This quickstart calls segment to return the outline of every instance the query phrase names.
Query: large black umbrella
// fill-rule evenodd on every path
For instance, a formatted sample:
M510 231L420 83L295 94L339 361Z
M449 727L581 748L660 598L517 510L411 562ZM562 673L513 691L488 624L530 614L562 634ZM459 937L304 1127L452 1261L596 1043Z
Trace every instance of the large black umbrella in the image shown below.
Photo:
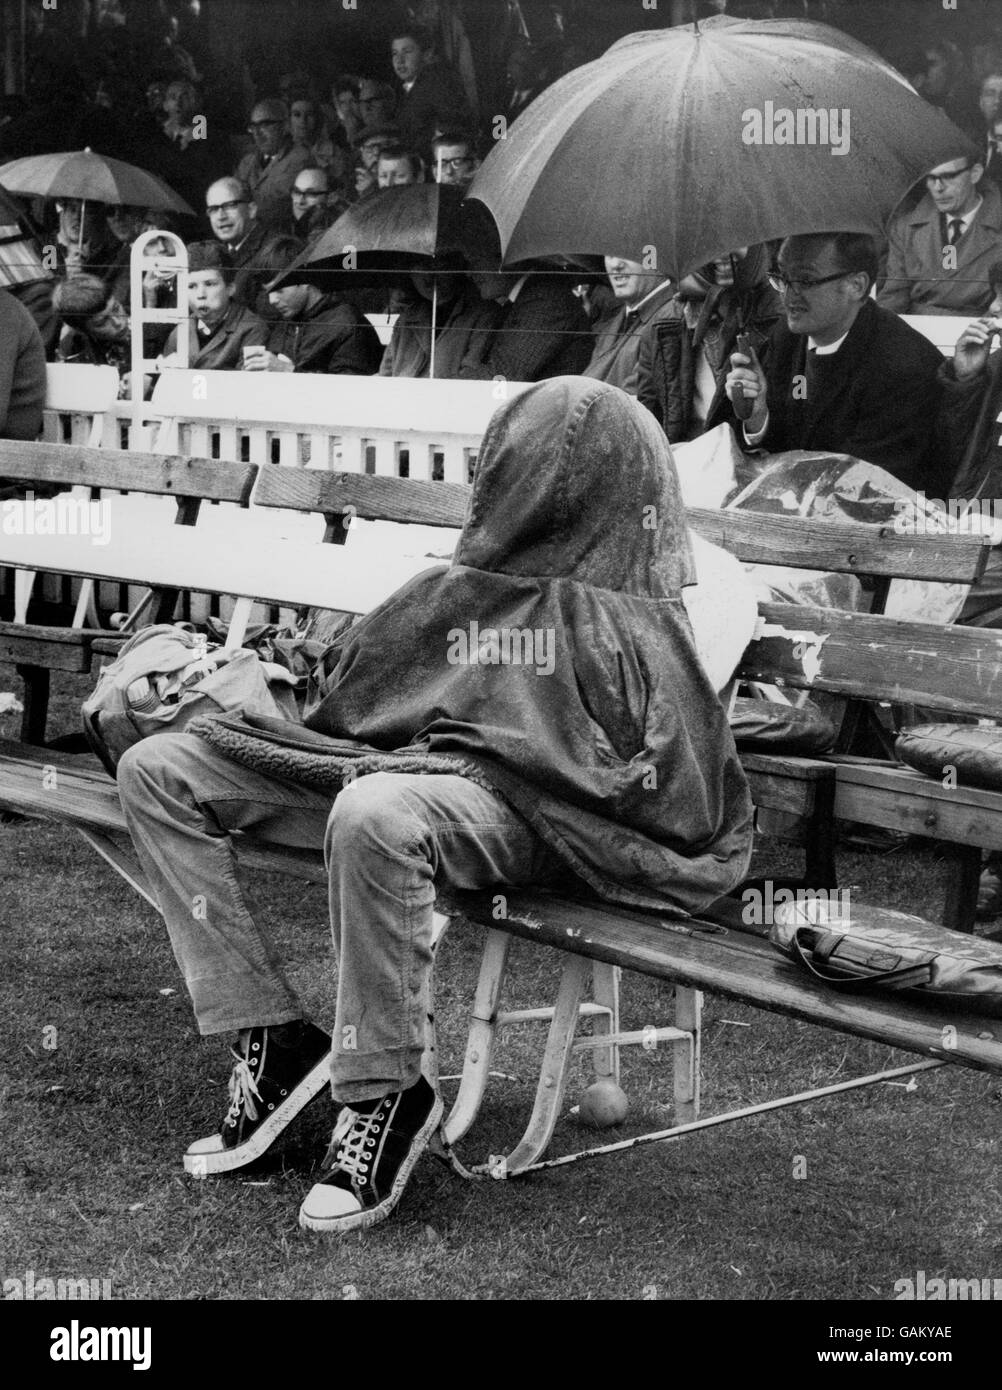
M564 252L624 255L678 277L735 248L793 234L826 231L880 232L898 201L924 172L947 159L976 154L967 138L878 55L829 26L803 22L744 21L718 17L702 23L627 36L599 59L574 70L543 92L494 147L468 191L494 214L507 264Z

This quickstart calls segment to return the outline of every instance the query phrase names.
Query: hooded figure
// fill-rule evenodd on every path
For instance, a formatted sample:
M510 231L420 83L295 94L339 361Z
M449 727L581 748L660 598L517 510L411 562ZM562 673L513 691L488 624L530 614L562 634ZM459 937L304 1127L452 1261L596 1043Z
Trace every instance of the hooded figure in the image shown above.
M263 772L337 790L346 776L379 770L456 771L503 795L579 879L607 900L680 914L696 912L734 887L746 871L751 839L751 805L724 712L696 653L681 588L696 582L677 477L665 440L650 416L616 388L577 377L537 384L497 410L483 439L469 511L452 563L421 574L354 626L323 660L306 729L366 745L358 762L342 746L303 752L243 735L227 720L192 727L222 750Z
M258 1158L329 1079L340 1109L320 1175L299 1209L302 1227L339 1234L384 1220L398 1202L411 1170L440 1124L444 1104L423 1073L436 891L514 885L585 892L674 915L696 911L736 885L746 869L751 835L751 805L722 707L699 661L681 593L694 571L669 447L652 419L618 388L574 377L537 385L498 410L484 438L468 515L453 563L419 575L369 614L326 654L318 672L316 704L306 723L220 719L192 723L188 734L162 734L128 748L118 768L119 792L142 867L161 907L203 1034L239 1029L229 1108L219 1132L190 1146L184 1164L196 1176L233 1170ZM333 1038L304 1020L299 1000L239 886L230 832L265 827L285 844L325 844L332 934L338 961L337 1008Z

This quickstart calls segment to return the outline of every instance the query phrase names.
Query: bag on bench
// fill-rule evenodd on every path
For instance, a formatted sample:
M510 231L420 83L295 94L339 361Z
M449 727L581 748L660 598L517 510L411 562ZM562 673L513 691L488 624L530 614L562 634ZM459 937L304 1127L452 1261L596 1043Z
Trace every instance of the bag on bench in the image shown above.
M101 671L96 688L82 706L83 726L89 745L113 777L123 752L141 739L162 732L182 732L193 719L203 715L237 710L289 719L299 719L293 687L298 684L296 676L277 665L262 662L253 651L210 644L204 635L179 625L155 624L139 632L125 644L114 661Z
M893 910L870 907L841 916L828 913L826 900L809 897L777 906L769 933L770 941L818 980L835 989L847 992L900 991L921 1002L1002 1018L1002 945L927 923L920 918Z

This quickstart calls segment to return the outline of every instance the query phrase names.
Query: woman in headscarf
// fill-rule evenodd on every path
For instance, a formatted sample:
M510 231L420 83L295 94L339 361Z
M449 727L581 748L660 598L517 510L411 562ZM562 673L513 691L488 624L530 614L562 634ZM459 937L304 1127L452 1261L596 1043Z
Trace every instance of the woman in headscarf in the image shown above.
M320 663L306 727L274 721L205 720L187 734L158 736L129 750L119 768L121 797L139 856L159 901L204 1034L240 1029L230 1108L221 1133L192 1145L185 1166L202 1174L239 1167L258 1156L323 1085L328 1057L335 1101L343 1106L322 1175L300 1208L304 1227L338 1233L384 1220L396 1204L414 1164L439 1124L443 1105L421 1072L436 884L467 888L526 883L681 917L698 912L741 881L750 853L751 805L722 706L698 657L681 590L696 582L676 473L663 435L649 415L617 388L580 378L557 378L528 389L498 409L484 437L466 521L451 565L423 572L350 629ZM308 1023L271 946L240 895L228 831L254 827L296 844L325 843L339 976L334 1044Z

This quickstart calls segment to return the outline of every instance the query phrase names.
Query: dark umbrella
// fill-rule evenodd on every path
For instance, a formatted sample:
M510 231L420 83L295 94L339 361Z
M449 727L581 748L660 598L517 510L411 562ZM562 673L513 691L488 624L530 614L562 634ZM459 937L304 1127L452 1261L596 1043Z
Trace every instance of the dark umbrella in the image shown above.
M947 159L976 154L967 138L878 55L829 26L803 22L744 21L718 17L700 24L631 35L612 46L602 58L574 70L541 94L492 150L468 192L492 211L508 264L566 251L624 255L680 276L735 248L798 233L829 231L881 232L897 202L924 172Z
M323 235L267 287L274 290L285 284L309 282L328 288L350 288L375 283L385 284L387 277L418 271L456 270L457 264L479 256L500 264L500 248L494 222L480 205L466 206L462 192L454 186L424 183L390 188L348 209ZM437 318L437 288L433 291L430 376L434 376L435 329Z
M0 184L12 193L53 198L69 198L115 206L127 205L174 211L187 216L195 216L190 206L158 177L136 166L86 150L30 156L12 161L0 167ZM81 215L81 240L85 220Z

